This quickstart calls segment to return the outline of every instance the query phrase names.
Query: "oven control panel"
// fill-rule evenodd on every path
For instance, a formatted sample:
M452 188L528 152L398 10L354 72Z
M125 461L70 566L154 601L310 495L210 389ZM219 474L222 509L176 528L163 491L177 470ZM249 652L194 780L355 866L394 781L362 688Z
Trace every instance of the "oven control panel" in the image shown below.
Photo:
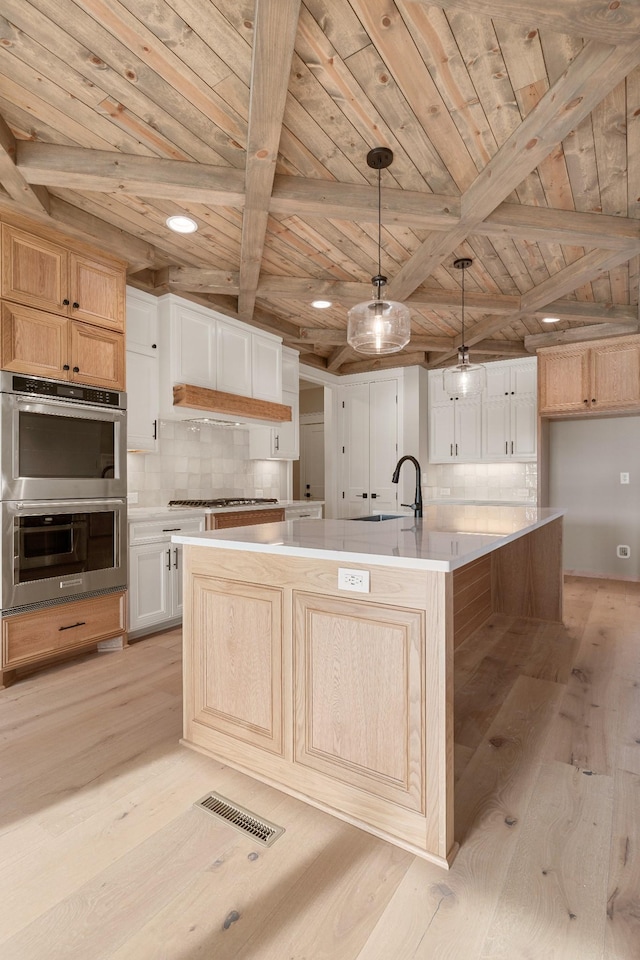
M121 406L120 392L36 378L20 376L13 376L13 392L83 402L103 406L110 406L117 407Z

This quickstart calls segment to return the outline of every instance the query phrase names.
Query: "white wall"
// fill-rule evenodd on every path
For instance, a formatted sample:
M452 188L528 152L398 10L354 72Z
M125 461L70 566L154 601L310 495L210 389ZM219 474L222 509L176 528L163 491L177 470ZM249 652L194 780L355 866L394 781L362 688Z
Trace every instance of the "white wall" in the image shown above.
M640 580L640 416L550 422L550 506L565 507L567 511L564 520L564 567L568 571L587 575ZM616 558L617 544L630 545L631 557L625 560ZM630 473L630 484L620 485L620 472Z
M159 452L146 454L127 454L128 492L138 494L137 506L165 506L170 499L203 499L217 497L260 497L282 499L287 497L287 462L249 460L249 429L185 422L159 421Z

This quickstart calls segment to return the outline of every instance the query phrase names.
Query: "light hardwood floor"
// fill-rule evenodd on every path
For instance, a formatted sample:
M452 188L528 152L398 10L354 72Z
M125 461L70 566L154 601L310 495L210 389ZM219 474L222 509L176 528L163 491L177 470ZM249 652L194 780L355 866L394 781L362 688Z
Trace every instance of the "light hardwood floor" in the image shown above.
M565 628L498 616L462 644L456 654L457 834L463 845L450 871L443 870L178 745L181 727L180 633L176 631L149 638L121 652L95 654L39 673L0 693L0 957L4 960L408 960L633 960L640 957L640 584L570 578L565 587ZM211 788L286 828L285 834L267 850L192 805Z

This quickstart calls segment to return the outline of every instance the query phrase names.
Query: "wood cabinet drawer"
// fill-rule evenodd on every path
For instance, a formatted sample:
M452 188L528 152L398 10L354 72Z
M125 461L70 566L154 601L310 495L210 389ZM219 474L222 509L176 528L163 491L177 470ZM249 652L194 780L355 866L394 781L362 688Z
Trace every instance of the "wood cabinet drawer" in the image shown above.
M79 600L3 619L3 666L8 667L24 663L110 637L125 631L125 592Z
M207 530L237 527L249 525L255 525L265 523L279 522L284 520L285 512L283 508L270 509L238 511L216 514L211 514L207 516Z

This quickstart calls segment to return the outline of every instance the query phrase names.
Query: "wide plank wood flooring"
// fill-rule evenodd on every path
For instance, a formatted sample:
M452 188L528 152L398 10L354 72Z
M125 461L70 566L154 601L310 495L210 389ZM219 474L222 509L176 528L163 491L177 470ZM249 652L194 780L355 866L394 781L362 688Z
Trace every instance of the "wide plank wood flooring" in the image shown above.
M441 869L181 746L180 632L157 634L123 651L92 655L37 673L0 693L0 957L4 960L331 960L634 960L640 957L640 584L569 578L565 589L565 627L496 616L456 651L456 819L461 848L450 872ZM212 788L287 829L283 836L267 850L192 805Z

